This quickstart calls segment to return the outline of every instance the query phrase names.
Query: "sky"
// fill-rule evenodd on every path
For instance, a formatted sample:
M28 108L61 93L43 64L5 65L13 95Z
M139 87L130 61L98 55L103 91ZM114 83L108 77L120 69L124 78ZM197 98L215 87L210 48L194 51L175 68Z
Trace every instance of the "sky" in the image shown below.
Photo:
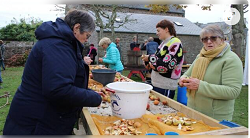
M39 19L43 21L55 21L56 17L61 17L65 14L61 11L55 11L55 4L44 4L46 3L39 4L31 3L27 4L23 3L18 3L14 4L10 2L5 2L0 4L0 27L3 27L12 22L10 21L14 19L14 18L18 20L19 22L20 18L25 18L27 19L33 17L36 19ZM185 17L192 22L206 23L215 22L221 22L223 21L224 11L230 6L227 4L214 4L212 7L211 11L207 11L201 10L200 6L198 6L195 4L190 4L186 5L188 6L185 10ZM248 17L250 13L248 13L244 16ZM59 6L63 6L62 4ZM10 1L12 0L7 0Z
M1 3L0 6L0 27L3 27L11 23L11 19L12 21L15 17L18 21L22 18L29 18L34 17L35 19L39 19L43 21L51 21L49 20L55 21L56 17L61 17L63 12L55 11L55 4L17 4Z

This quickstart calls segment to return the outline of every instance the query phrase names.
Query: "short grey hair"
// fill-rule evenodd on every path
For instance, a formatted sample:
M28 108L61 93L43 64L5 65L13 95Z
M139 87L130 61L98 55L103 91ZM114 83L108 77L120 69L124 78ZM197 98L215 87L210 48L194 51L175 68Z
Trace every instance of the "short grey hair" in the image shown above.
M111 44L111 40L107 37L102 38L99 42L99 46L101 46L105 44L110 45Z
M153 37L149 37L148 40L150 42L154 40L154 38Z
M137 36L133 36L133 40L138 38L137 37Z
M219 26L215 25L209 25L204 28L202 30L200 34L200 38L202 39L206 34L213 34L220 37L222 39L224 39L224 34L222 30Z
M74 10L70 10L65 17L64 20L68 25L71 29L73 32L74 25L78 23L80 24L80 33L82 34L84 32L93 32L95 29L95 24L93 19L87 12L79 10L73 9Z

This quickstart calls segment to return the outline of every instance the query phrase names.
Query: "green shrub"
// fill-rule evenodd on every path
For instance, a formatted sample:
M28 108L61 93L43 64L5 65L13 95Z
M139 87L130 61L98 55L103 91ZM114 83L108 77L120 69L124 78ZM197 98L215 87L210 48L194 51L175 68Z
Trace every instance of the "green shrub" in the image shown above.
M34 41L36 40L34 31L43 23L41 22L43 21L32 18L25 19L25 18L20 19L19 23L15 18L12 21L12 23L1 29L0 30L0 39L6 40L19 41ZM29 21L30 20L32 21Z
M28 58L28 56L31 50L26 50L24 54L16 54L12 56L10 57L12 58L7 59L7 65L9 66L13 66L11 67L16 66L24 66Z

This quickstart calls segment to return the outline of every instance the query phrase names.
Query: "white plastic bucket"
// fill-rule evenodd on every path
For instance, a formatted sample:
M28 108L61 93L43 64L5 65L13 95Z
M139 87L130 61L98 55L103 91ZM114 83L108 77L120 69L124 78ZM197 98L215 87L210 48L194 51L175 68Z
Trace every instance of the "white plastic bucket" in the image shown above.
M111 102L112 114L121 118L126 119L130 119L139 118L144 114L145 114L150 90L152 90L153 86L144 83L136 82L116 82L107 84L108 88L115 91L116 92L111 94Z

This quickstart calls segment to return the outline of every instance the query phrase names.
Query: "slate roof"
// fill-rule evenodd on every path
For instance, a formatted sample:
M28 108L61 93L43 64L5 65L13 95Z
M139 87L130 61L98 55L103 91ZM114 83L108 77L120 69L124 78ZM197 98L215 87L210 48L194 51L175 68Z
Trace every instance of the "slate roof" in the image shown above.
M133 22L127 23L123 26L119 28L115 28L116 33L117 32L121 32L140 33L145 33L154 34L156 33L156 29L155 27L158 22L164 19L170 20L170 21L174 22L178 22L182 24L184 26L179 26L175 25L175 27L177 34L186 35L199 35L201 30L201 28L184 17L167 16L157 15L144 14L130 13L117 13L118 17L125 17L126 15L130 15L129 19L136 19L137 21L138 22ZM97 31L99 31L99 27L96 27ZM115 27L116 26L120 23L115 23ZM103 30L106 31L111 31L109 30Z
M152 8L148 8L144 6L147 4L122 4L118 6L125 7L133 9L149 10ZM180 13L184 14L185 12L185 10L181 8L178 9L171 4L169 6L169 10L166 12L171 13Z
M224 34L229 34L230 33L232 29L231 30L231 25L229 25L224 22L212 22L210 23L198 25L202 28L203 28L209 25L213 24L218 26L223 30Z

